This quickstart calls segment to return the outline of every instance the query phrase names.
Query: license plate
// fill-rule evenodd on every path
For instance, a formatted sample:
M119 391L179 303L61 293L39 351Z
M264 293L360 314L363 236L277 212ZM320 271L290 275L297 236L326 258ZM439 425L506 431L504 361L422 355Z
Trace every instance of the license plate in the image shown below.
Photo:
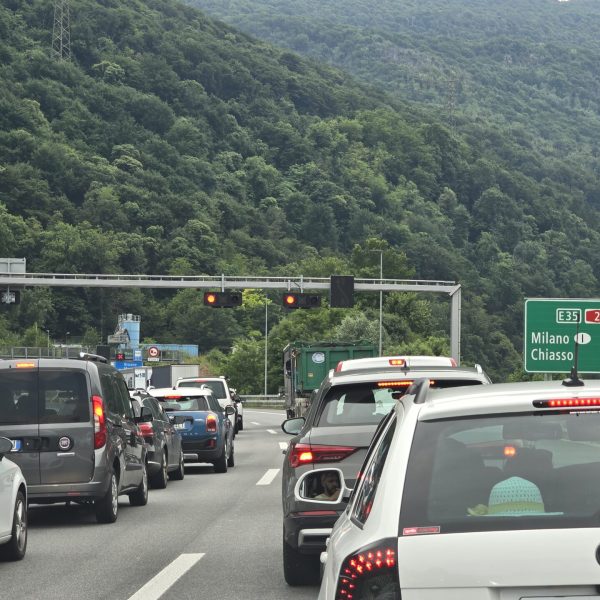
M13 445L11 452L18 452L21 450L22 446L22 440L11 440Z
M185 423L175 423L174 425L175 429L185 429Z

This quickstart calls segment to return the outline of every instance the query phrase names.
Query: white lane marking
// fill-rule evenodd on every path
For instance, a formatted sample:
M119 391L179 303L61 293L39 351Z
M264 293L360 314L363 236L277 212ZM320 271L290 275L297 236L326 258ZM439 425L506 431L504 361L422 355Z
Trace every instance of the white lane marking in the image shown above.
M287 450L288 444L287 442L279 442L279 446L281 450Z
M286 413L283 411L277 413L275 412L271 412L259 410L244 409L246 413L247 412L251 412L256 414L260 414L273 415L284 418L284 420L287 418Z
M267 429L267 433L268 431L271 434L275 434L276 436L277 432L277 431L271 429Z
M195 554L182 554L168 565L134 594L128 600L157 600L205 555L204 553L199 553Z
M271 484L281 469L278 468L276 469L268 469L261 479L255 484L258 486L267 485Z
M250 422L255 425L260 425L260 423L256 422Z

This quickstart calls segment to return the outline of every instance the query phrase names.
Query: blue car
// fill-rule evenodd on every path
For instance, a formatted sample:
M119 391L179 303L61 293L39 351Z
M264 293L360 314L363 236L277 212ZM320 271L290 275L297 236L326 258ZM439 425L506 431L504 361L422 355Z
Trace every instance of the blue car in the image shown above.
M189 462L213 463L215 472L220 473L227 472L228 467L234 467L234 429L228 416L236 411L233 406L222 407L209 388L186 388L182 389L162 388L149 389L150 394L156 398L173 423L176 430L181 434L184 459Z

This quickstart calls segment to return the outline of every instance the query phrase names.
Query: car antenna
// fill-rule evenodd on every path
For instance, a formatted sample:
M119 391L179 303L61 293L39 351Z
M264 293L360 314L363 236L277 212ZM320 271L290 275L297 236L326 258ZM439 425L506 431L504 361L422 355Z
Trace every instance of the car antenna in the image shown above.
M578 318L576 325L575 345L574 352L574 363L571 369L569 378L563 380L562 385L568 387L577 387L584 386L584 382L578 377L578 364L579 342L579 320Z

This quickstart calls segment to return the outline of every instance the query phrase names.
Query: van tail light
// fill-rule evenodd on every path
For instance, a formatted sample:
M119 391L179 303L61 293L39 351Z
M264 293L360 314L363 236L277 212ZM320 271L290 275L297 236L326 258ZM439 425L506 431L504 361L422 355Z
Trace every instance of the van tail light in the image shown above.
M101 448L106 444L107 438L107 434L103 400L100 396L92 396L92 402L94 422L94 448L97 449Z
M145 440L152 439L154 434L153 426L151 422L142 422L144 423L139 423L138 426L142 436Z
M217 421L216 417L212 414L209 414L206 419L206 431L209 433L216 433L217 431Z
M397 538L389 538L370 545L350 555L344 560L339 573L335 600L356 600L368 598L375 600L401 600L401 596L397 564Z
M358 450L357 447L338 446L328 445L314 445L298 443L299 444L292 445L289 456L289 465L293 468L303 465L328 462L338 462L346 458Z

